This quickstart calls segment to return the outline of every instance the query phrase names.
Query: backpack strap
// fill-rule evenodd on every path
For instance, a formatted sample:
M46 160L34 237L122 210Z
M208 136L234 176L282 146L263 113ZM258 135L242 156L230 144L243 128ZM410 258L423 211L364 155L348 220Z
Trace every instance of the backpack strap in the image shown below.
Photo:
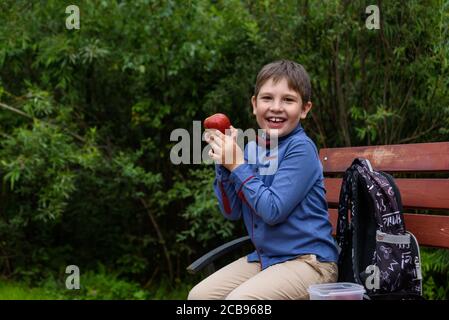
M341 186L338 211L337 232L337 240L338 244L341 248L341 253L339 256L339 281L361 283L359 276L358 266L356 262L357 258L358 244L356 240L356 233L354 229L354 223L358 215L359 205L359 184L360 174L358 169L361 165L358 159L355 159L349 168L345 172Z
M379 226L379 229L383 232L394 234L405 234L405 227L402 214L402 207L400 198L395 197L399 192L392 178L391 179L387 178L385 173L381 173L376 171L371 171L369 160L362 158L358 158L353 162L357 162L358 166L356 167L359 172L364 183L366 183L368 193L374 205L374 210L375 218Z
M338 215L336 235L337 242L342 249L347 242L347 235L349 231L349 206L351 203L352 196L352 192L351 188L353 179L353 170L352 166L346 170L343 177L341 186L340 190L338 210Z

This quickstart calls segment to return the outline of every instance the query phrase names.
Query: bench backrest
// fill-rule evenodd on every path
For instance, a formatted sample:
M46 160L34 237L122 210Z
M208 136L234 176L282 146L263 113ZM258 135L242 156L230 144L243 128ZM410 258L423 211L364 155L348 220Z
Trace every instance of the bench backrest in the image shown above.
M343 173L351 164L354 158L359 157L367 158L371 162L373 169L387 172L393 175L401 193L404 210L405 227L414 234L421 245L445 248L449 248L449 142L439 142L435 143L428 143L356 147L334 148L325 148L320 150L320 159L323 165L330 219L335 233L340 189L342 179L334 176ZM423 177L403 178L397 177L397 173L415 174ZM425 214L419 213L419 210L432 210ZM437 173L443 177L428 177ZM410 213L411 210L417 210L418 213Z

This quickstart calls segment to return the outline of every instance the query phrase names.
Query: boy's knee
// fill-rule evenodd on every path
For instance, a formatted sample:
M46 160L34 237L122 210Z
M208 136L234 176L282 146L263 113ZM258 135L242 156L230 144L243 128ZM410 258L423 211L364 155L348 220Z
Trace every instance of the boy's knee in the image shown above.
M203 292L198 287L198 285L194 286L189 292L187 299L188 300L203 300L202 295L203 297Z
M205 286L200 283L191 289L188 295L187 299L190 300L209 300L214 299L213 294L212 296L212 291Z
M238 289L234 290L230 293L228 295L225 299L228 300L253 300L258 298L253 294L252 293L241 290L236 290Z

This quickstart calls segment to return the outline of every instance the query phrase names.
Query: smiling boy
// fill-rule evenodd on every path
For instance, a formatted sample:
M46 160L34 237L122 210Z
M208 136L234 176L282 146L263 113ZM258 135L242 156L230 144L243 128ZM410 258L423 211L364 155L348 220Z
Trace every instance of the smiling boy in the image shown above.
M308 299L307 288L312 284L337 281L337 249L331 234L332 228L328 218L322 167L315 144L306 134L300 123L300 119L305 119L312 106L310 79L305 69L299 64L285 59L265 65L257 76L254 95L251 100L254 114L260 128L264 130L267 136L275 136L279 139L276 148L278 167L273 174L264 175L260 174L261 163L252 164L248 162L249 152L254 149L246 147L244 153L238 146L236 142L237 129L231 128L231 135L225 135L218 131L211 132L206 140L211 146L210 156L217 162L214 186L222 214L228 219L236 220L242 217L255 249L252 253L235 261L214 273L195 286L189 293L189 299ZM233 153L232 161L225 162L225 153Z

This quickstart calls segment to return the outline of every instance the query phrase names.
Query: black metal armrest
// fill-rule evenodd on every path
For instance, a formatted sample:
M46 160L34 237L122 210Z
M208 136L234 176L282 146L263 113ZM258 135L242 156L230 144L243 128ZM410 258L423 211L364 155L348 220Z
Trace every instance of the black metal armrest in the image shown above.
M251 239L248 235L243 237L239 238L226 243L212 250L201 257L188 266L187 269L188 272L193 274L198 272L211 263L220 257L236 249L241 246L245 243Z

